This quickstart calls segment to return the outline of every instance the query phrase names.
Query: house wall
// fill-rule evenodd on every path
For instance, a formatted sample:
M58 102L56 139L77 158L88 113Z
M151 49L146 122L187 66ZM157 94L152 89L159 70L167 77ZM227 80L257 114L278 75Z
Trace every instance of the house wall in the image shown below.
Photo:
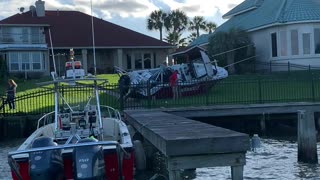
M320 54L315 52L316 46L317 41L320 42L320 36L315 35L315 29L319 29L320 33L320 23L303 23L299 24L291 24L274 27L269 28L252 32L249 33L252 41L255 45L256 50L257 60L261 61L268 62L272 61L272 64L283 63L289 63L308 66L316 66L320 67ZM291 31L296 29L298 33L298 54L294 54L292 50L292 46ZM277 40L277 57L272 57L272 47L271 34L276 32ZM310 53L304 53L307 52L306 47L310 47ZM303 41L305 35L310 41ZM283 70L280 66L279 68L275 68L272 70Z
M124 49L122 55L122 64L121 68L127 70L133 70L142 69L153 68L157 67L164 62L165 62L167 57L169 53L167 49ZM150 59L150 65L147 65L147 59ZM120 63L116 64L119 65L119 64Z
M107 73L111 73L114 65L113 63L114 61L114 54L115 50L101 49L96 49L95 55L96 57L96 64L97 72L98 74ZM88 59L87 63L88 67L87 66L88 72L94 73L94 61L93 52L92 50L88 50Z

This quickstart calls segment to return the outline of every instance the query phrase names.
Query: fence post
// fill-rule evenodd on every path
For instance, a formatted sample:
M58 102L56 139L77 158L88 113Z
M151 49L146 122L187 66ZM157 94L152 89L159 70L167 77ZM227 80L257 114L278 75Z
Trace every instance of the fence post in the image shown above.
M288 62L288 70L289 74L291 69L290 68L290 62Z
M312 92L312 101L315 102L315 92L314 79L312 75L311 74L311 78Z
M152 101L151 93L151 89L150 78L147 82L147 95L148 99L147 104L149 109L151 109L151 99Z
M272 73L272 61L270 61L270 73Z
M209 104L209 88L210 86L206 81L205 85L206 99L206 106L210 105ZM212 83L211 81L210 83Z
M263 103L262 100L262 89L261 85L262 87L261 78L262 77L258 76L259 80L258 78L259 93L259 103Z
M2 98L2 106L3 106L2 108L3 112L4 117L5 115L5 104L6 102L5 98Z

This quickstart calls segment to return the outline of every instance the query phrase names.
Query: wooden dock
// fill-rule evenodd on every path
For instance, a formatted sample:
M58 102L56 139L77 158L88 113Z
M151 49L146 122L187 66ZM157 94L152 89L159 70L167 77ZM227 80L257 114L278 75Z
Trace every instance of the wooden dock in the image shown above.
M180 170L185 169L192 169L206 167L227 166L231 166L231 175L233 180L243 180L243 167L245 164L245 155L250 146L250 140L248 135L230 130L214 126L189 119L160 111L136 110L126 110L124 113L126 122L133 126L139 133L161 152L165 155L170 180L180 179Z

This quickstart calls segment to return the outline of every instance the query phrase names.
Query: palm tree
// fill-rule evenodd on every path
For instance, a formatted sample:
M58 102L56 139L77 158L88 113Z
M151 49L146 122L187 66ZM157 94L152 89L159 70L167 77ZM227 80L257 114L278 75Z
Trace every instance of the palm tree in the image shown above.
M228 70L230 74L235 73L235 67L233 64L238 61L241 60L246 57L250 57L254 55L248 54L249 50L249 48L253 48L249 46L247 46L252 44L252 43L246 31L239 29L232 28L227 32L219 32L213 35L209 40L209 44L207 49L211 58L218 59L222 65L228 65ZM235 51L234 49L238 48L241 47L246 47ZM218 55L216 54L222 54L220 55L216 56Z
M174 45L178 47L183 47L187 46L186 38L181 38L181 34L176 32L169 32L167 36L164 40L166 41L170 44Z
M179 34L187 28L188 24L188 18L186 14L178 9L176 10L171 11L167 18L165 22L165 26L167 30L167 31L172 33L175 32Z
M206 25L206 31L209 32L210 35L216 28L218 26L213 22L208 22Z
M165 13L161 10L156 10L152 12L147 20L147 28L150 30L159 30L160 34L160 39L162 42L162 36L164 24L167 17L167 13Z
M187 38L189 43L193 42L196 38L197 40L197 34L194 32L190 34Z
M189 30L193 31L195 30L198 38L200 34L199 33L200 30L205 30L207 29L206 22L207 21L205 21L203 16L195 16L189 24Z

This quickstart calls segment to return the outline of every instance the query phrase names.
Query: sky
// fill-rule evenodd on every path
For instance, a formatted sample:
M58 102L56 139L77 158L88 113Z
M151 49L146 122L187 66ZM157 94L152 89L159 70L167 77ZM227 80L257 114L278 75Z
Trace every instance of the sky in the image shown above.
M222 15L226 13L234 7L245 0L91 0L93 13L94 16L133 30L159 39L159 31L149 31L146 27L147 18L152 11L161 9L166 12L177 9L183 10L190 19L196 16L201 16L205 17L205 20L209 22L213 22L220 25L227 20L222 19ZM91 15L91 9L90 0L44 0L46 10L71 10L80 11L85 13ZM0 0L0 7L2 7L0 13L0 20L18 13L19 13L22 6L24 8L24 12L28 11L30 6L35 4L36 0Z

